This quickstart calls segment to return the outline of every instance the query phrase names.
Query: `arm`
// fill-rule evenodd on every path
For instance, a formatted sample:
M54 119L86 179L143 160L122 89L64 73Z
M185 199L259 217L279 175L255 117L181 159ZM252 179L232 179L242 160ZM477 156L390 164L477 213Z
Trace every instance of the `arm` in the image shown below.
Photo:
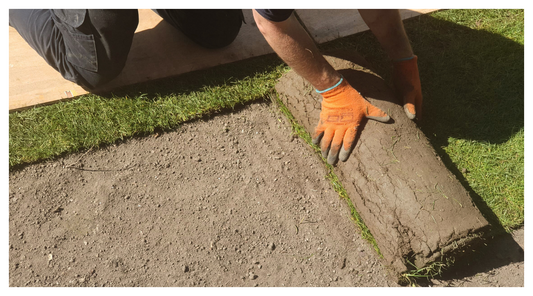
M414 55L413 51L406 33L403 24L399 11L396 9L360 9L359 12L365 22L377 39L389 57L393 62L393 82L398 96L404 105L404 110L409 119L413 119L416 117L421 118L422 112L422 94L417 62L418 57Z
M268 43L279 56L286 63L297 73L311 83L317 89L325 89L333 85L338 82L341 76L324 58L316 46L314 42L293 14L287 20L280 22L275 22L267 20L254 10L254 18L260 31L263 35Z
M341 76L325 59L319 51L311 38L293 15L281 22L275 22L267 20L254 10L254 18L260 31L273 49L294 71L312 84L323 97L320 119L313 136L313 143L320 144L323 157L327 158L328 163L333 164L339 159L345 162L355 146L355 140L358 128L363 119L367 118L385 122L390 119L388 115L368 102L354 89Z
M314 42L293 14L287 20L280 22L275 22L267 20L254 10L253 13L258 28L274 51L297 73L311 83L317 89L327 89L339 81L340 75L324 58L317 48Z

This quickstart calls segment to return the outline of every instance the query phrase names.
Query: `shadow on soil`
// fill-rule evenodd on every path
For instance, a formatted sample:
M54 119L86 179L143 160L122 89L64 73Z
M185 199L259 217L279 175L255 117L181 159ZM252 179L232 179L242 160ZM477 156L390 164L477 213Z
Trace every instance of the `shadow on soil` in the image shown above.
M474 250L472 250L456 259L452 266L444 270L441 275L434 278L443 281L447 281L460 280L465 278L474 276L481 273L489 273L493 270L510 264L524 261L524 251L511 234L506 233L486 240L484 247L483 245ZM421 279L416 282L421 286L430 286L433 284L428 280Z

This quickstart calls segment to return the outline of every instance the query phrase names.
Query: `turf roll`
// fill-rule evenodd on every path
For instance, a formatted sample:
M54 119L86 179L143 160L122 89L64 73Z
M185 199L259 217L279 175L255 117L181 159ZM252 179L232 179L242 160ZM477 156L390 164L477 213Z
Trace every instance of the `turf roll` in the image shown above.
M392 274L398 276L410 270L424 268L435 262L440 262L466 254L482 241L490 226L473 202L468 192L459 181L445 166L423 133L412 120L408 119L392 90L383 79L372 71L370 65L356 53L339 51L325 56L331 65L341 73L348 82L373 104L388 114L392 118L387 124L370 120L363 123L357 138L357 144L347 161L337 163L334 170L361 217L374 237L383 256L384 264L388 266ZM275 87L280 99L303 127L312 135L319 118L321 97L308 82L291 70L281 78Z

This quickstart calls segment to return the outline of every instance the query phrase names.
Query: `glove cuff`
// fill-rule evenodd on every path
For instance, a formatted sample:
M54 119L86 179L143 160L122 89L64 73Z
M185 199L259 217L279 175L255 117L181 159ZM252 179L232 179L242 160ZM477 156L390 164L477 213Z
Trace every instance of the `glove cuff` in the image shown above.
M399 62L406 61L414 59L418 58L417 57L416 55L412 55L414 56L403 58L393 60L393 62Z
M344 79L342 75L341 74L341 78L340 78L339 82L338 82L333 86L324 90L319 91L319 90L316 89L315 91L320 94L322 94L331 90L332 90L337 87L342 83Z
M417 64L418 57L417 55L413 55L412 57L400 59L394 60L393 63L396 66L408 65L413 64Z

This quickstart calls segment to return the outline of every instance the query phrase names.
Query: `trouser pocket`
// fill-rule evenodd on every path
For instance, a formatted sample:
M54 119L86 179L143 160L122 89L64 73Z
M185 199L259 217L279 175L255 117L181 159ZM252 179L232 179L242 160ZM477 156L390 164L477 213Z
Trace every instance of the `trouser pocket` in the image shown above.
M63 37L63 41L65 45L65 52L67 61L76 66L92 72L98 72L98 63L96 46L93 34L86 34L81 32L75 27L74 27L57 20L56 25L61 32Z

